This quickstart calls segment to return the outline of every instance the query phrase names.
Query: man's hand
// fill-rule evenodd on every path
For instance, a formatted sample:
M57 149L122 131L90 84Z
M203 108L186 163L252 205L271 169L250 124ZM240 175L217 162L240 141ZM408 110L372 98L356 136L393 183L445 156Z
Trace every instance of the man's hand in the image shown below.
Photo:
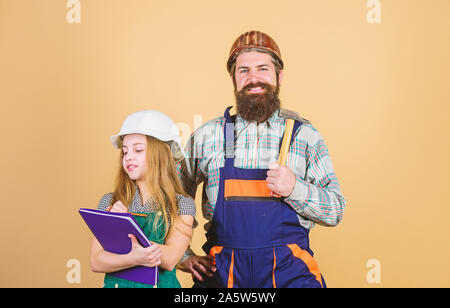
M216 269L213 258L209 256L198 256L194 255L187 259L181 263L181 270L192 274L192 277L197 279L200 281L204 281L204 276L212 277Z
M288 197L292 192L295 186L296 182L296 177L292 170L289 167L280 165L276 162L274 162L269 165L269 171L267 172L267 176L268 188L272 191L280 196L284 197Z

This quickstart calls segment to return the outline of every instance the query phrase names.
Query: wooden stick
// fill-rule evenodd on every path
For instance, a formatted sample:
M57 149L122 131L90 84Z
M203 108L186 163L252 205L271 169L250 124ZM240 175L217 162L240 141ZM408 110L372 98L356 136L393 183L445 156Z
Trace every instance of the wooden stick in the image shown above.
M280 151L280 154L279 158L278 163L283 166L286 165L287 157L288 153L294 125L294 120L292 119L287 119L286 122L286 126L284 135Z
M292 137L293 130L294 124L294 120L292 119L287 119L286 122L286 126L284 136L283 138L279 156L278 163L283 166L286 165L287 157L289 149L291 137ZM278 198L282 197L277 194L271 191L271 195Z

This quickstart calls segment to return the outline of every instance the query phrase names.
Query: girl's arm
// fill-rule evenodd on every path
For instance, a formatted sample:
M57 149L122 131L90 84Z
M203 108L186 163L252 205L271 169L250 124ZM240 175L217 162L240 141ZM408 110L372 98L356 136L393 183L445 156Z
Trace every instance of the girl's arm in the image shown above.
M180 260L187 249L192 235L192 228L194 221L194 217L190 215L180 215L175 219L174 225L172 229L169 233L166 239L165 244L161 245L157 244L161 249L161 262L160 266L161 268L169 271L173 270Z
M130 234L129 236L132 243L132 250L127 254L115 254L104 250L96 238L93 238L91 248L91 253L90 262L92 272L106 273L110 273L140 265L152 267L161 264L161 249L156 244L146 248L142 247L134 236Z

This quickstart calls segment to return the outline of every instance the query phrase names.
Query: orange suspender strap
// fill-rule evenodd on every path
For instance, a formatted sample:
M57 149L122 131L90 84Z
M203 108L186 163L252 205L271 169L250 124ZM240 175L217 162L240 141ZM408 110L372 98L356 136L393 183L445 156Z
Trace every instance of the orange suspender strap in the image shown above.
M294 244L289 244L291 245L287 245L291 250L294 256L302 260L307 266L309 270L316 278L316 279L321 285L323 287L321 275L317 264L311 255L306 251L301 249L298 245Z

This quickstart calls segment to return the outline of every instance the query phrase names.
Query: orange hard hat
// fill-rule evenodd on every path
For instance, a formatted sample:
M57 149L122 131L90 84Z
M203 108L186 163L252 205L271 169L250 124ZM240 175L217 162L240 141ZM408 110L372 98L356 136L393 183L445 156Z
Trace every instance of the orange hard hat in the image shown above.
M229 57L227 63L227 69L230 74L232 65L240 53L244 52L249 49L269 53L280 63L282 70L284 65L281 57L281 53L279 48L275 41L268 35L262 32L258 31L251 31L243 34L238 37L233 44L230 50Z

